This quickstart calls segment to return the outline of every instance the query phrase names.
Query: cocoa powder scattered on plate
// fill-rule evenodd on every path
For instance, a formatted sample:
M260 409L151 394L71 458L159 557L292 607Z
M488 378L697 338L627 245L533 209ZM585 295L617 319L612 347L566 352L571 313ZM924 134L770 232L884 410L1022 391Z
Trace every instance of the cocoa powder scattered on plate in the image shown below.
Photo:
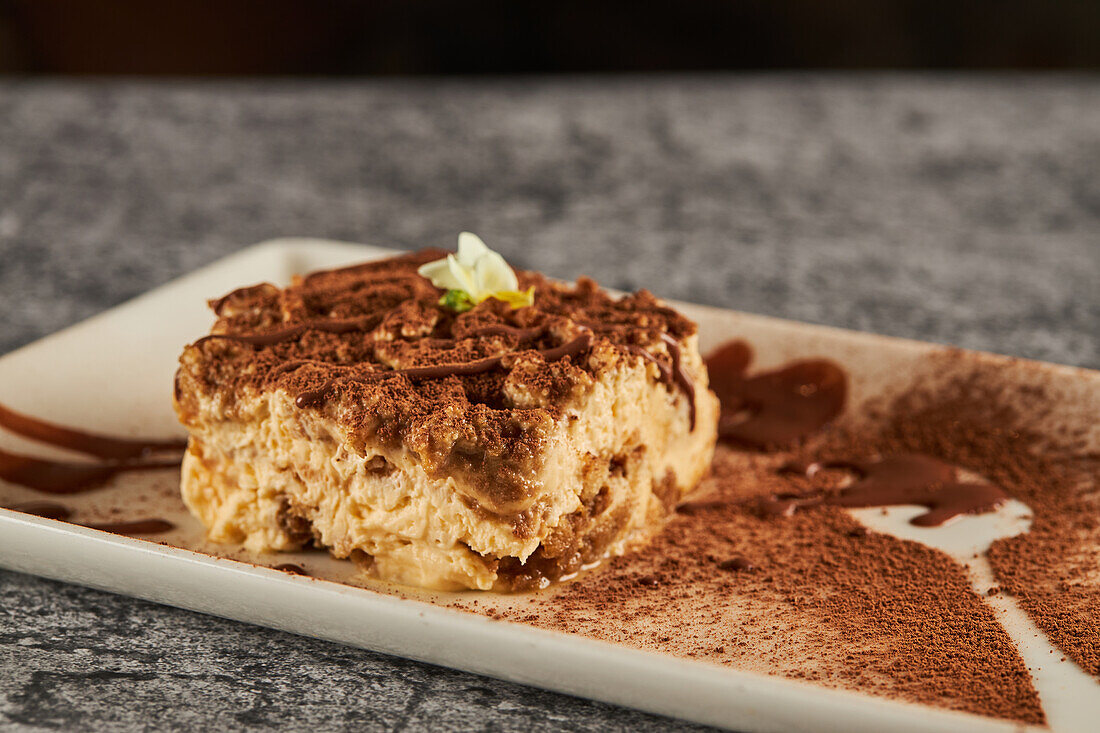
M1042 723L1045 716L1021 657L988 606L970 588L963 569L940 551L864 529L840 507L817 506L789 517L763 516L756 508L760 499L778 494L836 489L847 476L826 470L810 478L778 470L791 460L866 459L904 452L933 455L999 487L1030 505L1036 515L1031 533L997 543L990 554L1002 592L1017 595L1022 606L1069 656L1092 674L1100 674L1100 573L1100 515L1095 438L1088 411L1096 406L1095 386L1081 381L1079 396L1060 393L1069 380L1050 381L1048 367L948 350L928 359L887 397L859 405L836 426L798 450L769 454L719 447L711 475L656 539L630 556L615 559L573 581L531 597L504 618L637 647L911 701L1030 723ZM732 572L732 557L755 568L750 572Z

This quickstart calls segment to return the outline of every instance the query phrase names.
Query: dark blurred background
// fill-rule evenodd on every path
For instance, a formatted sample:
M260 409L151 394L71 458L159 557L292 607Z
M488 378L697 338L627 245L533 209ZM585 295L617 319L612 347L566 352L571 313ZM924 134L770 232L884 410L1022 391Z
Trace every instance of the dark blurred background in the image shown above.
M193 0L189 2L151 2L147 0L0 0L0 72L39 74L255 75L260 74L380 75L587 72L764 69L1100 69L1100 0L683 0L674 3L563 1L541 3L426 0L383 0L375 2L288 0Z

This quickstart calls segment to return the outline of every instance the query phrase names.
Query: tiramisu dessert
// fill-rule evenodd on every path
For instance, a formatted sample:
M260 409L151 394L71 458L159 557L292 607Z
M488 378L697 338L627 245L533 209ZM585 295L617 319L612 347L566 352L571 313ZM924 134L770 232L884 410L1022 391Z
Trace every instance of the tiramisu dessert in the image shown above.
M550 586L537 593L431 593L426 599L466 612L686 659L1061 730L1066 720L1096 720L1100 673L1100 377L1096 373L942 348L698 311L711 349L700 359L695 324L645 292L614 298L586 279L567 285L511 268L472 235L462 235L457 254L423 252L296 278L285 290L267 283L243 288L210 303L218 317L212 332L185 349L175 383L175 408L191 434L182 465L182 497L216 546L200 538L180 501L173 474L183 449L178 440L104 436L0 406L0 430L83 456L25 454L20 443L0 447L0 507L266 566L275 570L406 596L409 588L512 590ZM249 551L295 551L311 546L355 562L334 562L319 552L260 558Z
M718 405L696 345L696 325L645 291L614 299L588 278L566 285L530 272L514 271L472 234L461 235L457 256L433 250L295 278L285 290L267 283L243 288L210 303L218 318L211 333L185 349L175 384L175 407L191 438L182 473L183 499L215 541L241 543L253 551L296 550L310 543L360 563L378 578L435 589L516 589L543 585L647 538L707 471L716 438Z

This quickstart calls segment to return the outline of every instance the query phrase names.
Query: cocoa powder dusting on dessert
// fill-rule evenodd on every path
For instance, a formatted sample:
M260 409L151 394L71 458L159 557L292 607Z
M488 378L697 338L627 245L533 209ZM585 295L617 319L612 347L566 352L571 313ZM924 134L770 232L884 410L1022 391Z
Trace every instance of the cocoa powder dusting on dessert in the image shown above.
M564 348L586 333L596 331L596 341L605 341L625 352L630 345L648 348L670 362L665 335L677 342L695 333L695 325L644 291L616 300L599 289L595 282L583 277L574 285L562 285L533 272L516 271L523 288L535 287L535 305L517 309L492 298L459 315L438 304L441 291L416 272L418 266L447 254L436 249L301 277L285 290L268 285L243 288L211 304L220 318L212 333L191 348L215 353L234 370L214 375L212 365L205 365L207 372L190 376L211 379L211 389L226 395L246 387L261 389L277 384L298 393L336 378L344 383L333 388L333 397L358 378L400 370L433 369L428 378L460 377L463 384L481 371L466 374L453 368L499 357L521 358L531 352L542 352L548 365L568 356L583 370L576 348ZM543 386L555 378L540 367L533 378ZM233 384L213 381L214 377L230 378ZM505 373L515 368L513 364L502 363ZM452 370L435 374L442 365Z
M439 303L442 291L416 272L419 266L446 255L436 249L299 277L285 290L267 284L242 288L211 303L219 318L212 332L185 350L177 378L177 405L184 421L198 410L186 400L216 396L231 414L237 397L282 389L303 409L323 411L361 440L414 451L430 476L464 475L472 483L491 473L495 480L479 489L477 499L502 515L523 500L551 423L592 386L599 372L627 359L650 368L637 351L654 363L653 379L673 374L666 386L682 400L688 421L694 418L694 396L685 387L680 345L695 334L696 326L644 290L618 299L609 296L587 277L566 285L531 272L515 271L522 290L534 288L534 305L516 308L493 297L460 314Z

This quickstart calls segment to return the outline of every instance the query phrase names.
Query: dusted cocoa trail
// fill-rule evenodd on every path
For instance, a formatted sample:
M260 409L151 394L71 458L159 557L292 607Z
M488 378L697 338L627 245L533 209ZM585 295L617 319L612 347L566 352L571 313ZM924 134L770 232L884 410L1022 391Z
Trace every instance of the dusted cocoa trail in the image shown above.
M1095 464L1081 458L1096 450L1091 414L1074 414L1076 406L1049 389L1043 372L1028 365L1007 369L1005 363L962 352L949 352L930 359L923 374L899 396L869 406L864 426L846 428L797 459L822 462L916 452L974 472L1008 495L1026 503L1034 514L1029 532L995 542L987 554L1002 591L1010 593L1041 629L1081 668L1100 679L1100 580L1095 573L1100 564L1100 477ZM807 479L792 475L796 490L804 493L821 490Z
M777 473L778 467L795 456L789 453L766 455L719 446L710 478L651 543L540 594L511 609L491 598L457 605L475 613L648 650L893 698L1029 723L1045 721L1040 702L1018 652L989 607L972 592L964 571L946 555L921 545L866 530L840 508L827 506L780 520L756 513L753 503L807 480Z
M1012 642L989 607L972 591L965 571L941 551L866 529L843 511L843 507L917 503L930 508L917 522L931 527L960 514L990 510L1011 496L1026 502L1035 511L1031 532L995 543L988 556L1001 585L1067 655L1088 672L1100 677L1100 581L1100 493L1088 420L1052 412L1059 398L1045 393L1041 373L957 352L931 357L911 382L825 433L805 436L799 450L764 452L719 447L711 475L650 545L595 569L518 609L462 605L474 612L646 649L1023 722L1042 723L1045 717L1028 672ZM760 508L794 498L815 508L782 518ZM988 483L959 479L962 470L981 475ZM745 349L731 353L747 366Z
M786 447L806 438L839 416L843 411L847 394L847 376L843 369L831 361L819 359L797 361L781 368L748 377L746 373L753 357L752 349L745 341L734 340L719 347L705 358L712 389L719 398L722 408L719 425L719 438L728 442L760 449Z

